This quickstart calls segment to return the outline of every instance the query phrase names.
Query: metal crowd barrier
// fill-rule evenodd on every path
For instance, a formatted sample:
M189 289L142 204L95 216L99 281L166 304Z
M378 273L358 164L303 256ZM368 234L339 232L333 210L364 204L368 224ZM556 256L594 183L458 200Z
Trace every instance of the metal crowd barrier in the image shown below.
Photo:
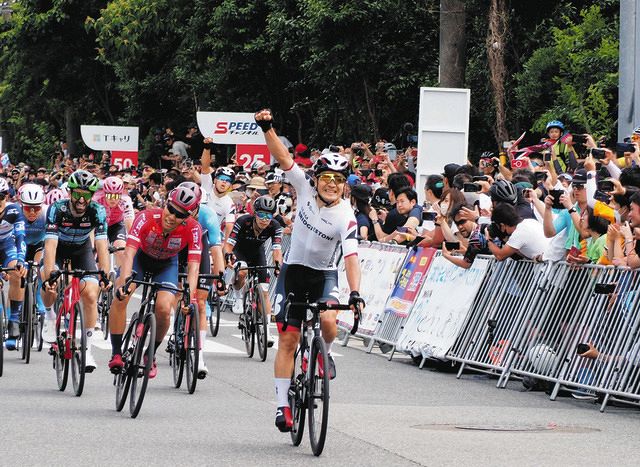
M508 260L496 262L491 265L461 332L447 356L449 360L461 363L457 378L461 377L464 370L469 369L499 375L506 369L509 353L517 338L519 329L523 322L529 319L531 312L541 300L541 284L551 264Z

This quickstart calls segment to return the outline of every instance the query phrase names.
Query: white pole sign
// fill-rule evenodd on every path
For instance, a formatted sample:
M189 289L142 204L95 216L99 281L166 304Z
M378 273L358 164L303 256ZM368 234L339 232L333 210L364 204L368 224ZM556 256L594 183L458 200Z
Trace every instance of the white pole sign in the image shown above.
M98 125L81 125L81 134L84 144L88 147L97 151L121 151L138 152L139 132L138 127L108 126Z
M215 144L265 144L264 136L262 131L255 121L253 113L227 112L197 112L196 116L199 129L203 136L212 138Z

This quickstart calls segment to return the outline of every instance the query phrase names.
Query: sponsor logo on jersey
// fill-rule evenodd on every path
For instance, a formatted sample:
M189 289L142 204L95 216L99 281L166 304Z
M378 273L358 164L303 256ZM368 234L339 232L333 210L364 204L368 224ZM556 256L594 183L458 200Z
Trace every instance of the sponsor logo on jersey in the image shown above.
M170 238L167 245L168 249L175 250L179 249L181 245L181 239L179 238Z

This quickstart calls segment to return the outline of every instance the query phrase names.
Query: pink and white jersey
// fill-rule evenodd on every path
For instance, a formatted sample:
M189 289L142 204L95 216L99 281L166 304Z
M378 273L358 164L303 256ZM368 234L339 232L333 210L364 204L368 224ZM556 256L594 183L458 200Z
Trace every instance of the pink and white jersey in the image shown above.
M105 208L107 220L107 225L110 226L119 223L126 219L129 220L133 220L135 216L131 198L127 195L122 195L117 205L113 209L109 206L105 197L105 194L102 190L98 190L93 196L92 200L103 206Z

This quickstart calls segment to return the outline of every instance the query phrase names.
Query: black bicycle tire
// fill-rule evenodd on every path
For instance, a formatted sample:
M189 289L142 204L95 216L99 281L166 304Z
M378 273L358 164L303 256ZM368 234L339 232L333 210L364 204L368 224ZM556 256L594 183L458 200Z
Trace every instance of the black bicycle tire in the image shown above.
M104 310L104 320L103 339L107 340L110 331L109 328L109 323L110 311L114 296L115 292L114 287L107 291L106 310ZM111 284L115 284L116 277L115 272L111 272L108 277L111 283Z
M138 321L138 313L134 313L123 338L121 349L124 366L121 372L114 376L114 384L116 387L116 411L121 412L126 402L131 382L131 374L129 362L132 352L129 348L132 333Z
M246 351L248 358L252 358L254 353L255 347L255 332L251 309L247 313L247 308L251 306L248 302L250 299L250 292L246 291L243 297L243 315L241 315L244 319L244 325L242 333Z
M61 335L61 327L65 327L65 332L68 332L68 326L64 325L65 321L65 317L61 315L59 321L57 317L62 311L62 301L63 281L58 281L58 294L54 305L54 309L56 312L56 344L57 350L54 354L54 370L56 371L56 375L59 391L65 391L68 382L69 364L69 360L64 358L64 351L66 343L65 339Z
M22 354L22 359L25 360L25 364L29 364L30 360L30 353L33 342L33 312L32 308L33 304L33 293L32 295L33 284L29 281L26 282L22 313L22 330L21 334Z
M44 343L42 335L43 330L44 318L44 314L39 314L37 323L36 334L38 336L38 340L37 351L40 352L42 351Z
M143 336L146 338L138 341L136 356L134 362L134 373L131 378L136 378L131 382L130 395L130 412L131 418L136 418L138 415L145 397L149 379L149 373L153 363L156 330L155 327L155 315L152 313L147 313L144 317L144 321ZM134 398L135 389L138 383L137 370L140 366L139 363L143 358L143 354L147 356L147 362L144 366L140 390L140 393ZM147 340L147 335L149 344L145 350L143 345Z
M170 363L172 367L173 382L175 388L180 388L184 374L184 359L182 346L179 345L178 338L180 332L184 335L183 326L184 318L180 311L177 311L174 319L174 329L173 336L169 336L173 341L173 349L170 355Z
M79 397L82 395L85 379L86 353L87 338L84 323L84 318L81 310L79 304L74 304L74 320L75 318L74 331L75 335L71 336L71 349L72 355L71 362L71 373L73 386L75 395ZM80 343L78 347L76 335L77 337L78 324L81 331L80 334Z
M293 446L299 446L303 438L306 415L306 409L305 374L302 369L302 360L306 347L306 339L301 334L301 341L294 355L294 365L289 390L289 395L288 399L293 421L292 429L290 433Z
M315 336L311 345L309 362L311 379L309 380L308 391L308 418L309 437L312 451L315 456L320 456L323 450L326 439L328 424L329 400L329 385L330 385L328 356L324 340L319 336ZM315 425L316 417L316 405L315 401L322 399L322 412L320 415L320 425L318 431ZM322 357L324 371L322 376L319 375L318 355ZM316 390L318 382L322 381L321 390L321 394Z
M266 360L268 352L267 332L268 322L266 312L266 305L261 287L258 283L253 291L256 298L256 318L254 327L255 331L259 357L262 363Z
M187 343L185 351L186 379L186 383L189 394L193 394L195 391L198 379L200 346L199 327L199 314L197 309L195 309L190 312L189 328L185 330L185 336Z
M2 306L2 309L0 309L0 378L3 374L4 356L4 341L5 331L4 324L5 320L4 319L4 299L2 296L2 303L0 303L0 306ZM2 290L0 288L0 294L2 294Z
M209 320L209 324L210 330L212 337L216 337L218 335L220 323L221 303L219 297L213 296L209 303L211 314ZM209 295L216 294L215 290L212 288Z

